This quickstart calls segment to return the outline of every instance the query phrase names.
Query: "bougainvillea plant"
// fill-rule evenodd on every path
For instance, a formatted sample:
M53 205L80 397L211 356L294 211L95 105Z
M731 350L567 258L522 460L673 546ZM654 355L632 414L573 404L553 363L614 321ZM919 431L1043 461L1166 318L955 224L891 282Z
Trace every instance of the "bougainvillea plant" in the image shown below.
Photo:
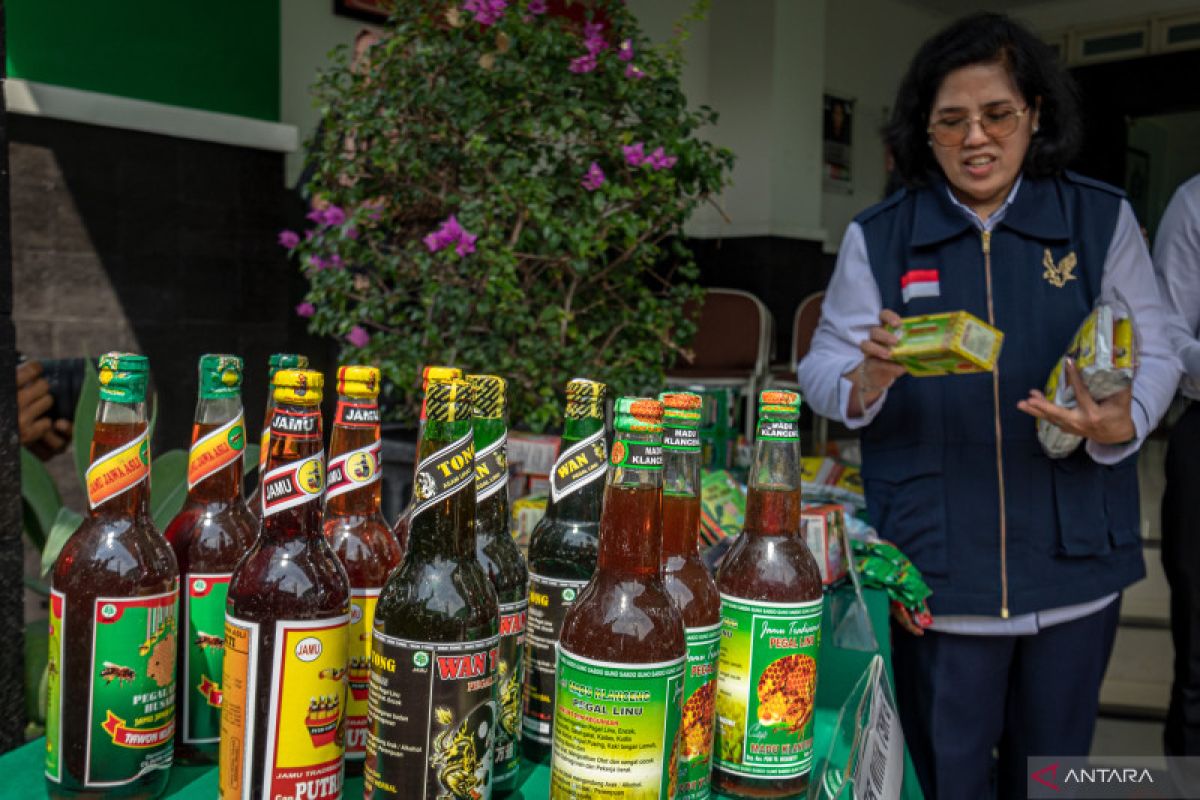
M669 49L651 47L622 1L563 4L536 0L459 0L458 4L402 2L385 33L358 57L343 48L316 86L325 121L310 143L309 228L279 235L310 282L309 293L296 310L314 333L338 338L344 362L377 363L384 372L390 418L413 422L420 406L419 375L423 364L448 364L507 377L514 424L537 432L560 422L562 386L574 375L603 380L618 394L655 390L694 332L684 305L698 296L696 266L680 235L685 219L725 184L733 155L700 139L699 130L716 119L710 109L690 110L680 86L680 61Z

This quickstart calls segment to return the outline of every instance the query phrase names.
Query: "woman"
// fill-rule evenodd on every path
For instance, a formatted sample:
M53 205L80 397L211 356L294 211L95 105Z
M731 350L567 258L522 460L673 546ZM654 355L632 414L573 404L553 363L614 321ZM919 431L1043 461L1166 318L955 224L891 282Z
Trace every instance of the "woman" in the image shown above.
M1164 314L1139 226L1120 190L1064 171L1080 141L1080 116L1071 83L1047 46L1025 28L1002 15L980 14L961 19L923 44L902 81L887 137L906 188L858 216L845 235L812 348L799 367L800 384L815 410L861 430L865 489L870 514L881 535L905 549L933 589L931 630L896 624L892 630L897 699L908 746L927 798L990 797L994 749L999 749L998 796L1025 797L1027 757L1088 754L1101 682L1114 639L1121 590L1143 576L1135 453L1171 400L1179 368L1166 343ZM1092 402L1072 369L1070 378L1082 400L1074 410L1058 409L1038 392L1097 298L1117 298L1130 305L1141 340L1140 367L1132 388L1102 402ZM913 379L891 358L892 327L901 317L961 309L989 322L1006 334L997 369L992 373ZM1038 446L1035 416L1088 439L1071 456L1053 461Z

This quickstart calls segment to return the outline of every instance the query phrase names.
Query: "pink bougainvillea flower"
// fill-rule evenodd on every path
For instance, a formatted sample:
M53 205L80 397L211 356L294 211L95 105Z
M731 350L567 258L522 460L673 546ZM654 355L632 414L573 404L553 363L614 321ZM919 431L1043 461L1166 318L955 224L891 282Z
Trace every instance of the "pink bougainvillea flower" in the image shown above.
M475 21L484 26L491 26L498 22L504 14L508 4L506 0L466 0L462 9L473 14Z
M605 182L605 175L599 166L596 162L592 162L581 182L582 186L589 191L593 192L599 189Z
M547 9L546 0L528 0L526 7L527 12L534 15L541 15L546 13Z
M624 73L625 77L630 79L639 80L646 77L646 73L644 71L633 64L627 64Z
M456 254L461 257L475 252L475 244L477 236L464 231L459 239L455 249Z
M662 147L657 147L646 159L646 163L650 165L656 171L673 167L677 160L677 156L670 156L666 155Z
M312 229L306 229L304 237L305 241L311 241L315 235L315 231Z
M306 219L317 224L320 224L324 222L324 210L322 209L315 208L306 214Z
M644 143L640 141L634 144L622 146L622 149L627 165L634 167L640 166L647 160L644 151Z
M330 205L324 210L322 221L329 226L340 226L346 221L346 213L339 207L335 205Z
M300 238L298 234L291 230L286 229L280 231L278 235L278 243L283 247L289 249L295 248L300 243Z
M593 54L589 53L571 60L569 67L569 71L576 74L589 73L596 69L596 59Z
M453 244L456 244L455 250L459 257L475 252L475 243L477 236L466 231L457 220L455 215L450 215L441 225L438 230L424 237L423 241L430 252L437 252Z
M343 234L346 238L353 240L357 240L359 236L359 232L357 228L353 226L349 226L344 229Z
M295 307L295 313L302 318L309 318L313 316L316 310L314 305L309 302L302 302Z
M323 257L316 255L309 256L309 265L317 271L325 270L329 265L327 261Z
M370 335L363 327L355 325L346 336L346 340L355 347L362 348L366 346L370 340Z
M335 254L330 257L327 263L327 267L332 269L335 268L341 269L344 265L343 259L339 255Z
M621 61L628 62L633 60L634 56L633 44L632 39L627 38L621 42L618 48L618 57Z

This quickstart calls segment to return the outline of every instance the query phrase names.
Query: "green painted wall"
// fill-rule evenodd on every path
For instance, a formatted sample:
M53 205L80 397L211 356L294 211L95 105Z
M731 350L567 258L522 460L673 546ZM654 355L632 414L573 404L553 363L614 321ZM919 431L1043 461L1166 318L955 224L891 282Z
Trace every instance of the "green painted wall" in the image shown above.
M3 3L7 19L7 70L11 77L169 104L275 121L280 117L280 3L286 0L71 0L9 0Z

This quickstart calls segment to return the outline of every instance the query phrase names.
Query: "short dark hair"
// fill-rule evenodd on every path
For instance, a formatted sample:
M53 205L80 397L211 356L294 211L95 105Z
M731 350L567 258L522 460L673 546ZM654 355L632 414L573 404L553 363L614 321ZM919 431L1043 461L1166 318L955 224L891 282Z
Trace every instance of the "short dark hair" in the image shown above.
M928 142L929 110L942 83L950 72L969 65L1003 63L1025 100L1032 109L1040 98L1039 129L1025 156L1024 173L1037 177L1058 174L1075 157L1081 144L1082 130L1077 90L1071 77L1060 65L1052 49L1025 26L1004 15L984 12L963 17L927 40L917 52L901 82L885 137L895 157L896 169L907 186L923 186L940 170Z

